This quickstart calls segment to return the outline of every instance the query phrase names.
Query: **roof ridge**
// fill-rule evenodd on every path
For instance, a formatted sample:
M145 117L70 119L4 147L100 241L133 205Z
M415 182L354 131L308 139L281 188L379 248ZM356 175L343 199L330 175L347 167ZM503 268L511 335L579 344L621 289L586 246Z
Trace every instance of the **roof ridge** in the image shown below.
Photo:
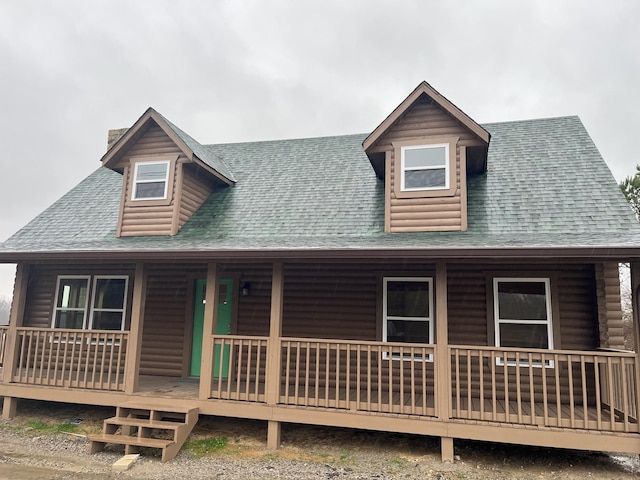
M306 137L299 137L276 139L269 140L247 141L221 143L203 144L204 147L229 146L247 145L268 144L297 141L312 140L337 139L341 139L353 137L354 138L368 135L368 133L364 132L362 133L335 135L329 135Z
M581 120L578 114L571 115L567 115L547 117L543 117L524 119L514 120L495 122L491 122L481 123L482 126L497 125L513 124L518 123L523 123L538 122L550 120L573 119L578 119L580 122Z

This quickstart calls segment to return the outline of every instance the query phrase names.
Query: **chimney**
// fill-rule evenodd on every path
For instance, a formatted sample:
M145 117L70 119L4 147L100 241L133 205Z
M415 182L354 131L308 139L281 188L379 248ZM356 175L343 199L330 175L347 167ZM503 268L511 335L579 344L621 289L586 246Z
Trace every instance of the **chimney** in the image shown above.
M108 131L108 135L107 150L110 150L113 145L128 131L128 128L122 128L120 129L113 129Z

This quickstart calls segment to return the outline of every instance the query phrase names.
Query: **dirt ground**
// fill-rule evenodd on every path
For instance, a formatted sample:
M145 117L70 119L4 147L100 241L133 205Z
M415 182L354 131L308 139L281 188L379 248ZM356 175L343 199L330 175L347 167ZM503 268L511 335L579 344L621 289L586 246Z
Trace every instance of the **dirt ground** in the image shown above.
M144 452L144 460L139 462L128 472L112 476L110 467L122 454L116 450L92 456L88 455L88 443L83 435L100 431L103 419L113 415L114 409L32 401L20 401L16 418L0 424L0 479L109 478L171 478L173 467L185 478L212 478L212 465L220 466L218 478L385 478L484 479L560 479L575 480L587 478L622 479L640 479L640 464L637 456L612 456L599 453L507 445L493 443L455 440L456 461L452 464L442 464L439 460L439 438L287 424L282 427L282 448L275 452L266 451L266 422L202 416L189 440L215 437L227 439L226 447L194 460L192 451L183 450L174 461L163 465L155 451ZM82 420L67 433L59 433L60 426Z

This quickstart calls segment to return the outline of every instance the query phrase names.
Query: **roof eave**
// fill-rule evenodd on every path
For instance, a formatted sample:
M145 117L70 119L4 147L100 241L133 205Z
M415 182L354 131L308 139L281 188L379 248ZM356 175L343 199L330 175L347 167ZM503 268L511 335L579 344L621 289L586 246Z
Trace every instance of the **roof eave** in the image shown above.
M0 263L43 262L71 261L76 262L99 261L103 262L120 261L177 261L195 262L220 259L231 260L248 260L281 259L304 260L343 259L360 260L410 258L418 258L428 260L515 260L538 259L582 259L597 260L614 259L621 261L640 258L640 247L620 246L583 246L579 247L559 247L461 248L453 249L449 248L429 249L402 248L392 249L387 248L293 249L242 249L194 250L82 250L39 251L21 252L0 252Z

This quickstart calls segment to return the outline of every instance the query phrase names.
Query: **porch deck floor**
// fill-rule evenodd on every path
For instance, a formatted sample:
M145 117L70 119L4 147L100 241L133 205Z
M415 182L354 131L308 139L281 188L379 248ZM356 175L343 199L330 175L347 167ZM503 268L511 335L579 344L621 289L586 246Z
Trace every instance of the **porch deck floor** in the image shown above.
M192 377L183 378L163 376L158 376L140 375L138 382L138 388L136 392L137 395L153 397L163 397L189 399L198 399L199 389L199 378L190 378Z
M479 399L472 399L470 410L468 398L460 398L458 408L453 408L451 418L457 421L507 423L511 425L572 428L578 429L640 432L637 418L627 418L626 425L622 415L614 414L612 419L611 412L607 409L601 409L599 413L595 407L577 404L572 407L569 403L562 403L558 412L558 405L549 403L545 406L542 401L535 401L533 407L535 413L531 416L531 402L511 400L507 403L503 400L493 401L486 399L481 403ZM307 397L301 392L295 396L292 391L288 396L281 395L280 404L297 407L336 410L366 411L381 415L390 414L429 416L434 416L434 397L429 395L425 405L421 395L404 394L402 400L396 392L390 404L388 393L382 392L379 404L376 391L367 399L367 390L361 390L358 397L357 389L350 389L348 396L345 388L341 389L338 400L332 395L327 396L324 388L319 388L317 392L313 388L313 396ZM180 398L197 400L199 391L199 379L151 376L140 376L137 395L151 397ZM219 397L226 400L249 401L246 392L239 391ZM260 384L258 396L253 396L254 401L262 401L264 397L264 385ZM224 393L228 388L225 380L218 391ZM454 397L451 404L455 407L458 400Z

